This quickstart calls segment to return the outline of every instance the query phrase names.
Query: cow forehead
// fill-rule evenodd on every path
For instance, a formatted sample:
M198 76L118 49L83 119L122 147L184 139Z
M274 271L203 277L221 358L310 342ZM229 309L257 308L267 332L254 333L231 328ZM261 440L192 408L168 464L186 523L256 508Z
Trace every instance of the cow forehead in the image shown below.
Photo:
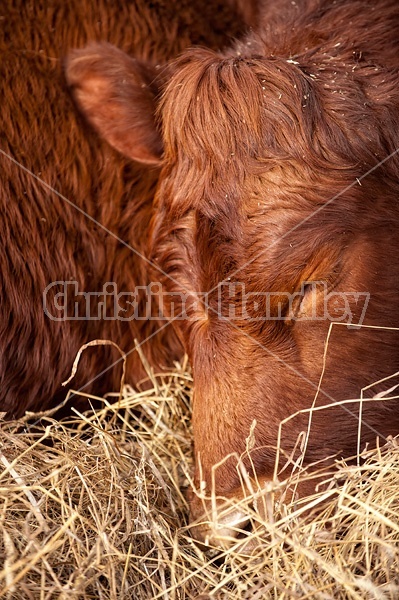
M325 201L339 191L336 183L355 180L361 163L366 170L370 157L378 155L377 148L372 155L369 140L367 145L362 143L365 127L369 138L373 119L368 113L359 120L359 107L356 101L356 83L342 74L348 97L353 96L351 104L345 96L345 114L330 107L334 91L316 82L292 61L270 57L241 57L223 56L209 50L190 50L175 63L173 73L165 89L159 110L164 142L164 164L163 179L167 181L162 193L181 214L189 208L200 209L211 216L219 211L238 214L250 196L267 194L267 187L273 188L268 201L295 188L295 195L316 203ZM319 198L312 190L318 180L323 193ZM278 185L281 193L275 194Z
M347 246L353 235L355 227L356 211L345 214L345 219L339 207L327 206L323 211L323 204L314 204L296 196L290 204L289 196L282 199L267 194L260 199L252 197L245 202L243 197L237 198L234 205L226 204L210 216L205 214L203 209L192 210L183 218L171 221L169 238L175 249L180 243L185 248L190 248L191 261L205 276L206 290L210 281L215 285L219 279L224 280L234 274L234 280L251 283L256 287L259 283L268 288L289 285L295 286L300 279L326 276L338 266L342 249ZM183 225L185 233L184 237L175 234ZM190 215L189 224L186 216Z
M305 128L298 125L301 118L303 96L309 93L310 80L290 63L272 58L242 58L223 56L204 50L191 50L175 63L175 70L165 90L159 113L162 121L166 161L190 161L199 170L212 168L216 173L227 168L237 177L241 165L247 171L260 159L279 159L292 155L292 135L296 136L296 146L300 143L299 136Z

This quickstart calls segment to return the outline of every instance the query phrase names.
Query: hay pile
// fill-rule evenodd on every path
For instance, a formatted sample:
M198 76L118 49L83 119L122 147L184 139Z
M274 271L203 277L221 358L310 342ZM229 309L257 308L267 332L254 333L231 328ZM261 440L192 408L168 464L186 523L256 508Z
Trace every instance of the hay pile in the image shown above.
M366 453L360 467L340 464L339 479L332 475L329 490L306 500L308 507L324 502L317 516L310 516L302 505L282 506L271 521L266 522L249 506L254 528L248 539L258 541L250 555L240 552L238 543L230 549L205 553L192 542L187 525L188 509L184 491L188 486L192 466L189 398L192 380L185 364L168 376L152 377L153 390L137 393L125 386L122 400L117 394L106 399L102 410L59 422L49 415L0 424L0 597L13 599L132 599L136 600L213 598L221 600L278 598L282 599L397 599L399 595L399 442L393 438L382 448Z

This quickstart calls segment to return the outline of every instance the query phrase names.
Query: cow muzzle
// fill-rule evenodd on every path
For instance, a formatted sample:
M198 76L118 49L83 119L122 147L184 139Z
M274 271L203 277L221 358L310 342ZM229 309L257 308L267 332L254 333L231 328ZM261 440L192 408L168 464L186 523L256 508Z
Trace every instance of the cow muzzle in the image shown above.
M250 490L239 488L224 496L209 495L210 497L198 494L194 494L191 500L191 522L190 531L192 536L204 550L221 549L230 549L234 547L238 552L245 553L250 552L262 542L262 534L265 530L265 521L272 524L276 506L280 499L279 487L277 483L270 480L258 481L255 489L252 485Z

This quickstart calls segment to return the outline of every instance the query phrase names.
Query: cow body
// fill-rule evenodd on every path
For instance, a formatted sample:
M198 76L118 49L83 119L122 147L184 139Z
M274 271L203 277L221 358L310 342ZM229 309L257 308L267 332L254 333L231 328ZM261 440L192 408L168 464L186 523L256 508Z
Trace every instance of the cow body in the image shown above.
M0 178L1 232L0 411L17 417L27 410L44 409L66 396L60 383L68 377L76 354L82 344L98 338L112 340L128 353L127 380L134 384L145 375L134 348L134 339L143 342L166 324L162 321L126 318L126 301L115 318L112 293L131 294L140 286L138 303L145 301L143 289L149 284L148 265L144 258L157 174L156 170L131 163L99 139L79 115L70 96L63 71L63 59L71 49L96 41L112 42L155 68L195 43L219 49L245 28L234 3L157 1L103 2L80 0L66 3L55 0L45 3L8 0L2 8L0 44ZM97 394L118 388L121 375L120 355L110 346L88 350L72 384L74 388ZM173 334L161 330L150 344L143 344L143 350L154 369L170 365L182 354L181 344ZM81 294L91 293L89 300Z

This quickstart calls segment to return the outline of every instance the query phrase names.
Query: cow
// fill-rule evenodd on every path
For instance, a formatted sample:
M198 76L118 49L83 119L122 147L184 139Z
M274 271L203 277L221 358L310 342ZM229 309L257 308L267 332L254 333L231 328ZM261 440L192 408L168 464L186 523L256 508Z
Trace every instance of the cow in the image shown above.
M76 355L82 345L99 338L116 343L127 354L126 378L134 385L147 375L135 350L135 338L151 366L156 370L171 366L182 357L182 345L175 333L165 330L165 320L145 319L145 305L149 295L145 288L151 283L146 247L158 170L152 166L135 164L101 141L77 111L65 80L63 60L72 48L83 48L89 43L103 41L114 44L135 56L135 65L145 73L159 68L188 47L199 45L219 50L243 33L254 14L234 0L169 0L112 2L51 0L45 4L20 0L8 0L2 6L0 25L0 192L1 211L0 292L1 301L0 338L0 412L10 418L55 406L67 395L62 383L69 375ZM120 355L111 345L86 350L71 387L96 396L119 388L122 372ZM147 92L149 105L156 93L156 83L150 83ZM140 313L138 318L129 310L134 302ZM70 399L75 406L83 404L83 397Z
M378 383L361 405L358 400L362 389L399 371L398 295L399 289L399 247L396 239L399 216L399 8L396 0L289 0L260 5L256 27L226 49L190 48L159 70L137 62L112 45L97 44L71 53L66 66L67 78L80 111L104 139L135 163L152 163L159 173L150 226L152 278L162 286L163 309L191 361L194 379L193 420L195 467L194 483L199 491L214 489L220 498L242 497L237 457L241 458L248 474L265 487L295 455L302 434L307 434L301 458L304 467L328 458L353 456L358 449L399 432L399 406L395 399L382 403L376 396L391 386L392 381ZM196 493L191 502L192 520L202 519L204 494ZM224 520L223 535L236 536L237 510ZM195 532L203 541L210 531L205 524ZM146 91L156 82L160 91L150 99ZM276 442L283 451L276 470Z

